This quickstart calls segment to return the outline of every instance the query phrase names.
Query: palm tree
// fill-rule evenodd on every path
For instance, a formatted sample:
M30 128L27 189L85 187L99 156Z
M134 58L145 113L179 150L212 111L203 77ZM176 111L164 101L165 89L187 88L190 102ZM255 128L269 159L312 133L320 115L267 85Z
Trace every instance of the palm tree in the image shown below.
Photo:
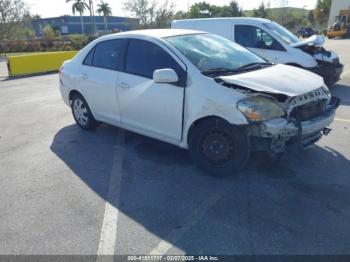
M92 34L95 35L96 31L95 15L94 10L94 5L93 0L88 0L88 6L90 7L88 7L90 14L91 20Z
M84 27L83 14L86 9L89 9L89 7L85 2L85 0L66 0L67 3L73 1L74 1L73 5L72 6L72 11L74 16L77 11L80 15L81 24L82 30L82 34L86 34L85 33Z
M101 3L96 7L98 7L97 11L99 14L103 14L104 18L105 29L107 32L108 26L107 21L107 17L111 15L112 14L112 10L108 3L103 2L103 0L101 0Z

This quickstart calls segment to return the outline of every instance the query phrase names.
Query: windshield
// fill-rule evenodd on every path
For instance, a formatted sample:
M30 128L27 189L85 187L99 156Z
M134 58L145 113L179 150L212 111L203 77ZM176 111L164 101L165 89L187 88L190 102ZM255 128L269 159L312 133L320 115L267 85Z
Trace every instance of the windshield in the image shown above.
M266 61L243 47L225 38L212 34L193 34L189 35L184 35L169 37L165 39L174 46L194 64L202 73L206 71L219 71L223 72L228 71L235 71L243 67L254 64L262 63L266 63Z
M274 22L269 22L271 23L264 23L265 26L271 30L283 40L283 41L289 45L291 44L298 43L299 41L298 37L296 36L288 30L280 25Z

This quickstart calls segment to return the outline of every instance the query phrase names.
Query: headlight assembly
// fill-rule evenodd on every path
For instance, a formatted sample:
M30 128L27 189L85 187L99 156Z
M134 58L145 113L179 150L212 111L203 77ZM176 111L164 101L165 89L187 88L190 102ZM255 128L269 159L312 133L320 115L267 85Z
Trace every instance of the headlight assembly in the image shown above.
M250 98L244 99L238 102L237 107L239 111L243 113L248 120L251 121L255 122L269 120L274 118L283 116L285 114L283 110L277 103L270 99L263 97L252 97L254 98Z

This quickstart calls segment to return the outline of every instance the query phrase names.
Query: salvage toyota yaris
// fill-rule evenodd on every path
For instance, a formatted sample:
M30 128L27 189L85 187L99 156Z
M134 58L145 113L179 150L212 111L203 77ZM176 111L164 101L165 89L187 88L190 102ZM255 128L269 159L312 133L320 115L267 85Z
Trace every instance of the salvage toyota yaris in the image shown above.
M275 65L267 62L243 47L217 35L188 30L167 29L133 31L105 36L95 40L78 53L73 59L64 63L60 70L60 89L64 102L70 106L77 125L86 130L93 129L103 122L113 125L188 149L196 165L202 170L216 176L222 176L231 174L243 167L253 151L263 151L270 154L280 154L290 147L304 148L313 144L330 131L328 127L334 119L335 111L339 104L339 99L331 96L329 91L322 78L315 74L299 68L285 65Z

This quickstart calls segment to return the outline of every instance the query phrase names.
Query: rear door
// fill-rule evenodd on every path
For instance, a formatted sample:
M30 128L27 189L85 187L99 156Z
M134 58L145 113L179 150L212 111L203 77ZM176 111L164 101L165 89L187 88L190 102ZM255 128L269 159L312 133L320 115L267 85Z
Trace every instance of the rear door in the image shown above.
M169 142L176 143L181 142L182 128L183 108L184 90L186 82L186 72L184 64L166 48L150 40L130 39L128 45L125 66L125 72L120 74L118 88L119 100L123 126L144 134ZM177 73L180 80L176 83L155 83L153 80L153 72L158 69L163 69L168 68L174 69Z
M120 120L120 111L117 90L117 82L123 66L123 61L125 53L125 49L127 41L123 39L116 39L112 40L109 40L98 43L90 52L83 62L80 84L82 91L96 119L111 123L118 123Z

